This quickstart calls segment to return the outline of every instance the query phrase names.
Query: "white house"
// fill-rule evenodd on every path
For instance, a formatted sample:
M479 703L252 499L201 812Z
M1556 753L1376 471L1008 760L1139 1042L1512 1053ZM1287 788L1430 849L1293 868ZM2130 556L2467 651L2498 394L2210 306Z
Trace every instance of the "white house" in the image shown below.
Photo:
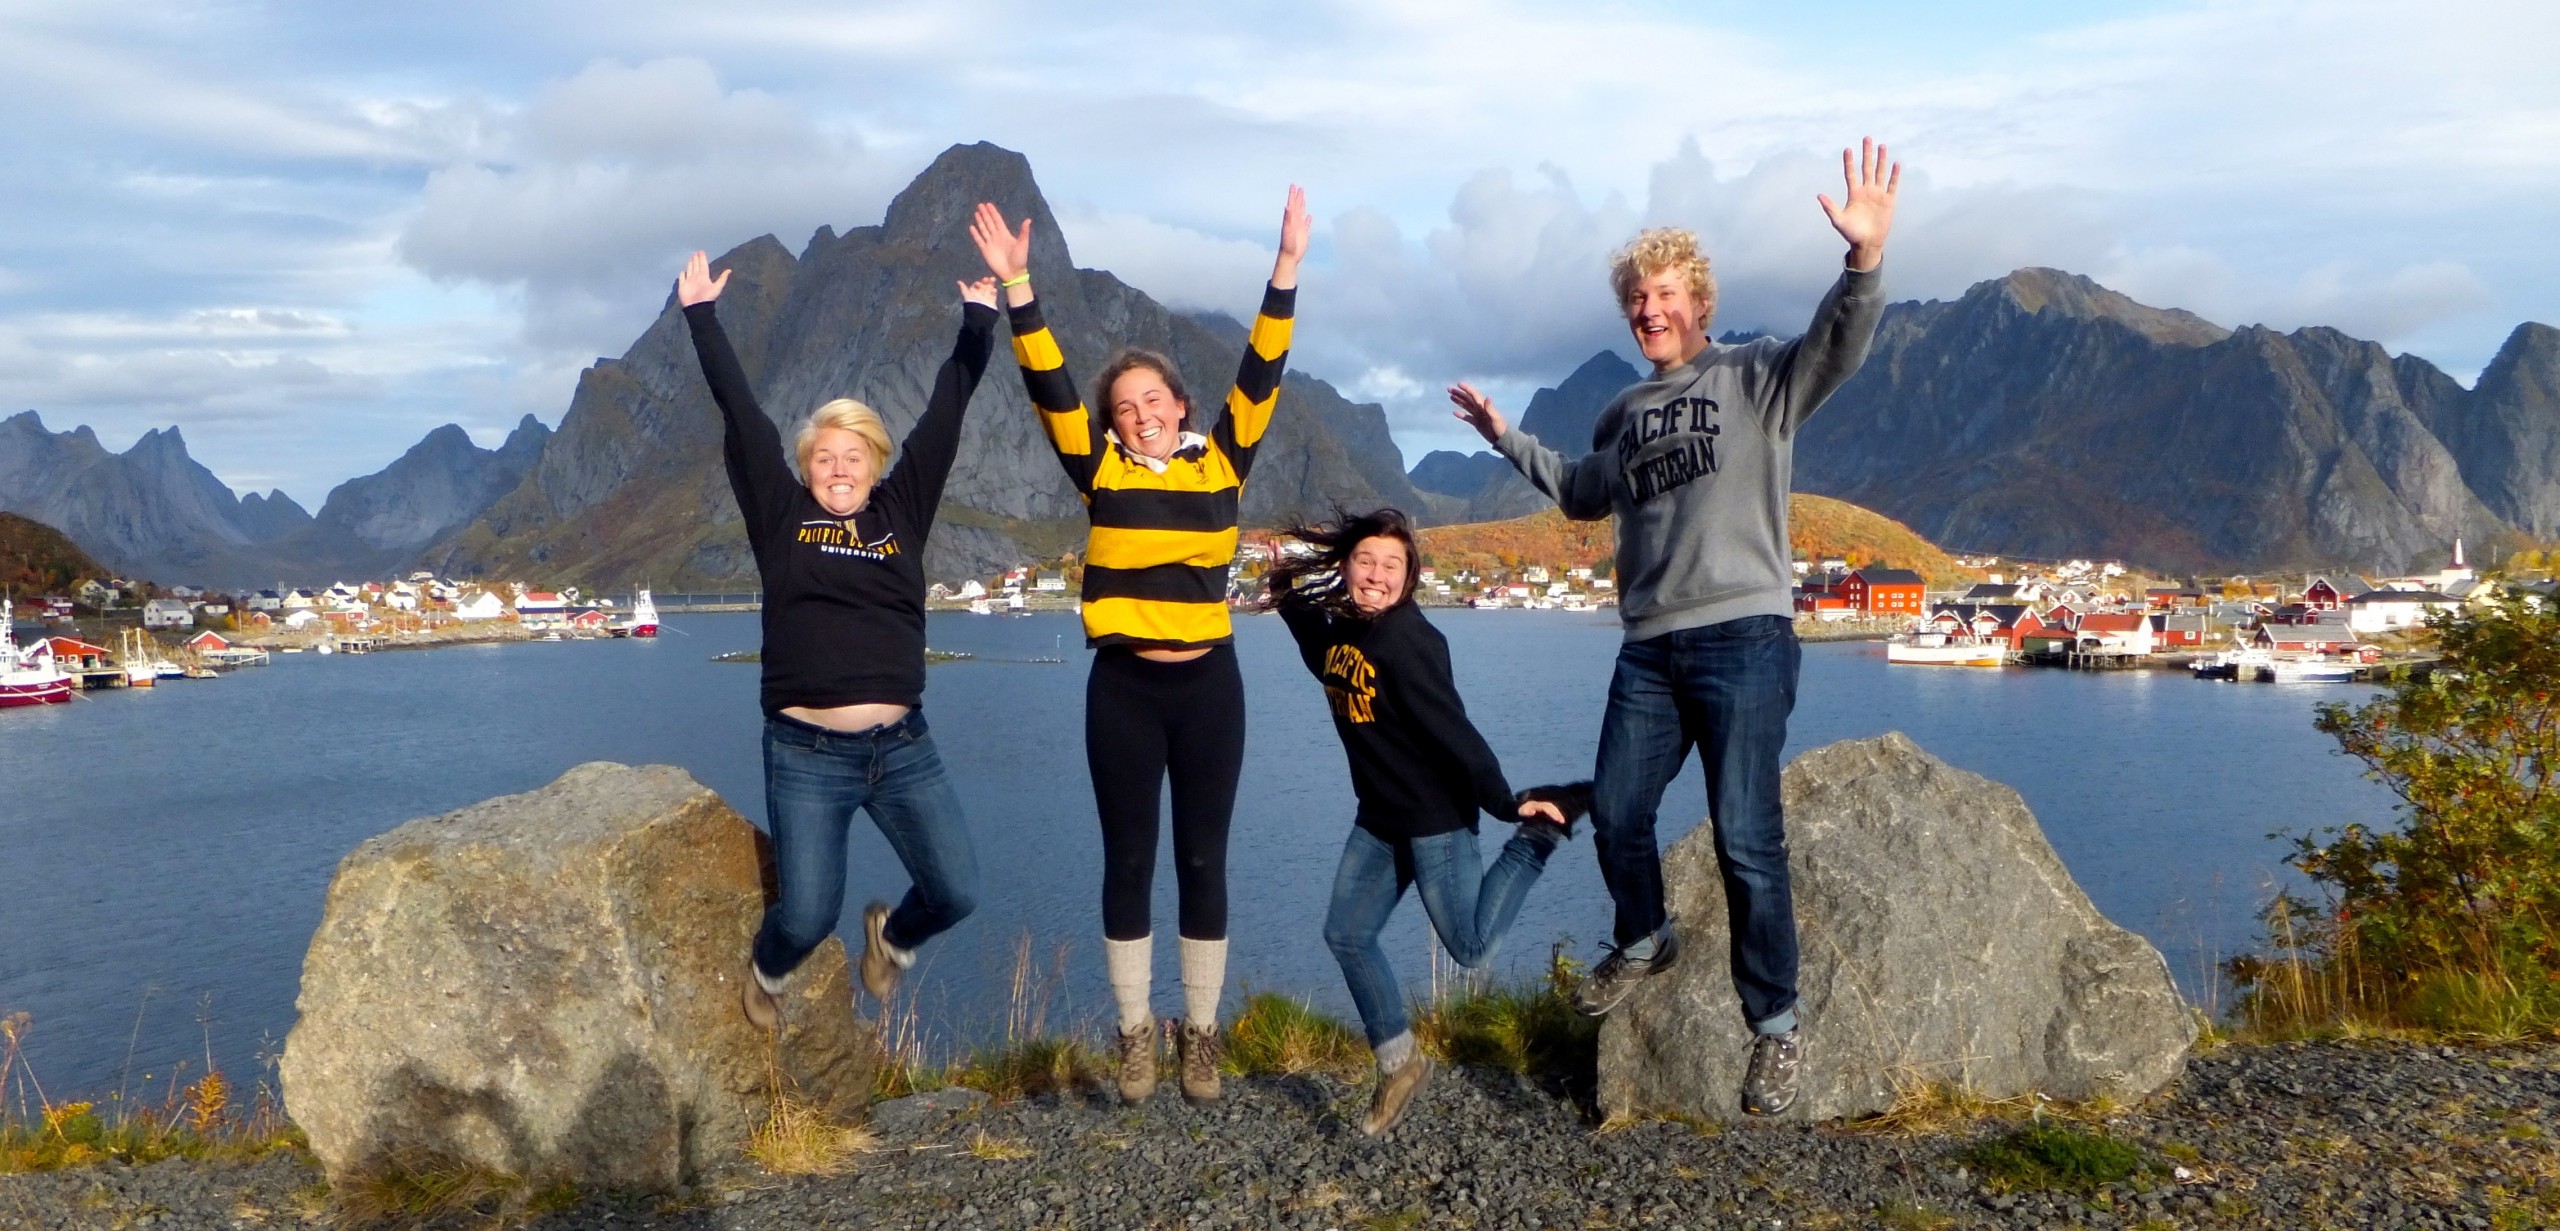
M2405 629L2422 625L2434 612L2457 609L2461 604L2461 599L2433 591L2396 589L2369 591L2346 601L2349 628L2360 635Z
M495 594L484 589L473 588L461 594L454 603L454 611L457 618L463 621L481 621L501 618L508 612L505 603Z
M961 586L955 593L955 597L962 600L972 600L987 597L987 591L984 585L975 579L971 579L963 582Z
M143 607L143 625L149 629L191 628L195 622L193 614L182 600L171 598L150 599Z
M1062 593L1067 589L1065 576L1060 573L1043 573L1038 575L1035 584L1035 590L1039 592L1049 592Z
M300 630L318 624L322 617L315 611L307 607L289 612L284 618L282 622L287 629Z
M284 600L282 595L273 590L260 590L248 598L245 604L246 610L272 613L281 609Z
M283 596L281 608L287 612L309 610L320 606L319 600L307 590L295 589L289 591Z

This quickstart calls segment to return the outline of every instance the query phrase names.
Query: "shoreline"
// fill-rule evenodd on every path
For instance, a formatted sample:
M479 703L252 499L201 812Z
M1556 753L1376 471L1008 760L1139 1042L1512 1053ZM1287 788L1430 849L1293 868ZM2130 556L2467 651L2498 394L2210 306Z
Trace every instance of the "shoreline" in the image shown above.
M2128 1108L1914 1100L1903 1118L1850 1123L1717 1123L1668 1117L1601 1124L1570 1089L1496 1068L1445 1066L1395 1133L1373 1141L1356 1131L1367 1083L1320 1071L1231 1077L1221 1103L1194 1109L1167 1090L1133 1108L1090 1086L996 1102L969 1096L924 1096L875 1104L869 1147L838 1175L776 1176L738 1160L665 1195L551 1188L537 1204L519 1191L513 1225L549 1231L631 1228L743 1231L806 1227L1003 1228L1178 1226L1208 1228L1650 1226L2266 1228L2551 1226L2560 1201L2560 1046L2455 1047L2383 1040L2225 1044L2195 1056L2167 1090ZM284 1148L247 1161L187 1161L0 1175L0 1230L138 1226L333 1226L332 1197L308 1153ZM2118 1162L2041 1172L2013 1161L2038 1141L2056 1141ZM440 1225L488 1225L486 1209L453 1209Z

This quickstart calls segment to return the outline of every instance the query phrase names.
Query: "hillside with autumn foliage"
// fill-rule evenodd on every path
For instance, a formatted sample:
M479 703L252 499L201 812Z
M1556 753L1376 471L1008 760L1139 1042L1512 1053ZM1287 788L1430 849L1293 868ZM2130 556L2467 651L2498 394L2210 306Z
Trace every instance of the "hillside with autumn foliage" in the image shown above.
M1511 573L1535 564L1557 569L1596 567L1613 556L1614 540L1609 521L1574 522L1552 508L1517 519L1426 528L1419 532L1426 564L1446 572ZM1844 559L1853 567L1877 564L1911 569L1924 575L1933 587L1947 588L1976 581L1941 550L1904 525L1860 507L1827 497L1798 493L1790 497L1791 544L1798 559Z
M22 600L45 594L67 594L74 583L82 578L106 578L107 571L55 527L11 513L0 512L0 588Z

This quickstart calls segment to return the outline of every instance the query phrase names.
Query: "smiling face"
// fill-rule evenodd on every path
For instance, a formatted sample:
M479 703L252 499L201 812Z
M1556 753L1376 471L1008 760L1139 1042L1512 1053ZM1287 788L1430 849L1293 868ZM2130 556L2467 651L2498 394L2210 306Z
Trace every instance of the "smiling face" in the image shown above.
M1705 349L1707 342L1702 307L1684 271L1674 267L1649 273L1628 289L1623 305L1632 335L1646 359L1659 370L1684 364Z
M1378 535L1363 539L1355 545L1343 566L1345 586L1353 603L1362 613L1375 616L1403 601L1409 592L1411 565L1409 549L1401 539L1386 535Z
M815 433L804 469L804 480L822 507L837 517L849 516L862 507L877 478L877 464L869 442L853 430L826 426Z
M1187 404L1168 386L1161 374L1145 366L1132 367L1112 380L1109 403L1114 432L1123 447L1139 455L1160 460L1170 456L1176 448L1187 416Z

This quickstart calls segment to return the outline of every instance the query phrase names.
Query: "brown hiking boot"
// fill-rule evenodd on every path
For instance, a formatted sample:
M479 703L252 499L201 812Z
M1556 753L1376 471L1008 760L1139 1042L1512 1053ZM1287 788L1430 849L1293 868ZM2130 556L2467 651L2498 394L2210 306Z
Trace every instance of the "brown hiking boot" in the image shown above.
M1204 1029L1184 1022L1176 1040L1183 1096L1193 1104L1205 1104L1217 1101L1221 1093L1218 1065L1221 1048L1221 1036L1214 1024Z
M1118 1089L1123 1101L1133 1103L1145 1100L1153 1093L1157 1083L1157 1051L1158 1031L1156 1019L1150 1017L1147 1021L1118 1035Z
M779 995L765 990L752 960L742 982L742 1005L745 1016L758 1029L770 1033L777 1029L781 1013L781 1001Z
M875 999L885 1005L896 986L903 969L902 965L892 956L889 944L885 939L885 925L892 910L886 903L874 900L865 907L864 916L866 944L860 960L860 974L863 985Z
M1371 1104L1361 1123L1361 1132L1372 1137L1383 1135L1396 1126L1432 1076L1434 1069L1431 1059L1417 1047L1406 1061L1393 1071L1382 1075L1374 1092Z

